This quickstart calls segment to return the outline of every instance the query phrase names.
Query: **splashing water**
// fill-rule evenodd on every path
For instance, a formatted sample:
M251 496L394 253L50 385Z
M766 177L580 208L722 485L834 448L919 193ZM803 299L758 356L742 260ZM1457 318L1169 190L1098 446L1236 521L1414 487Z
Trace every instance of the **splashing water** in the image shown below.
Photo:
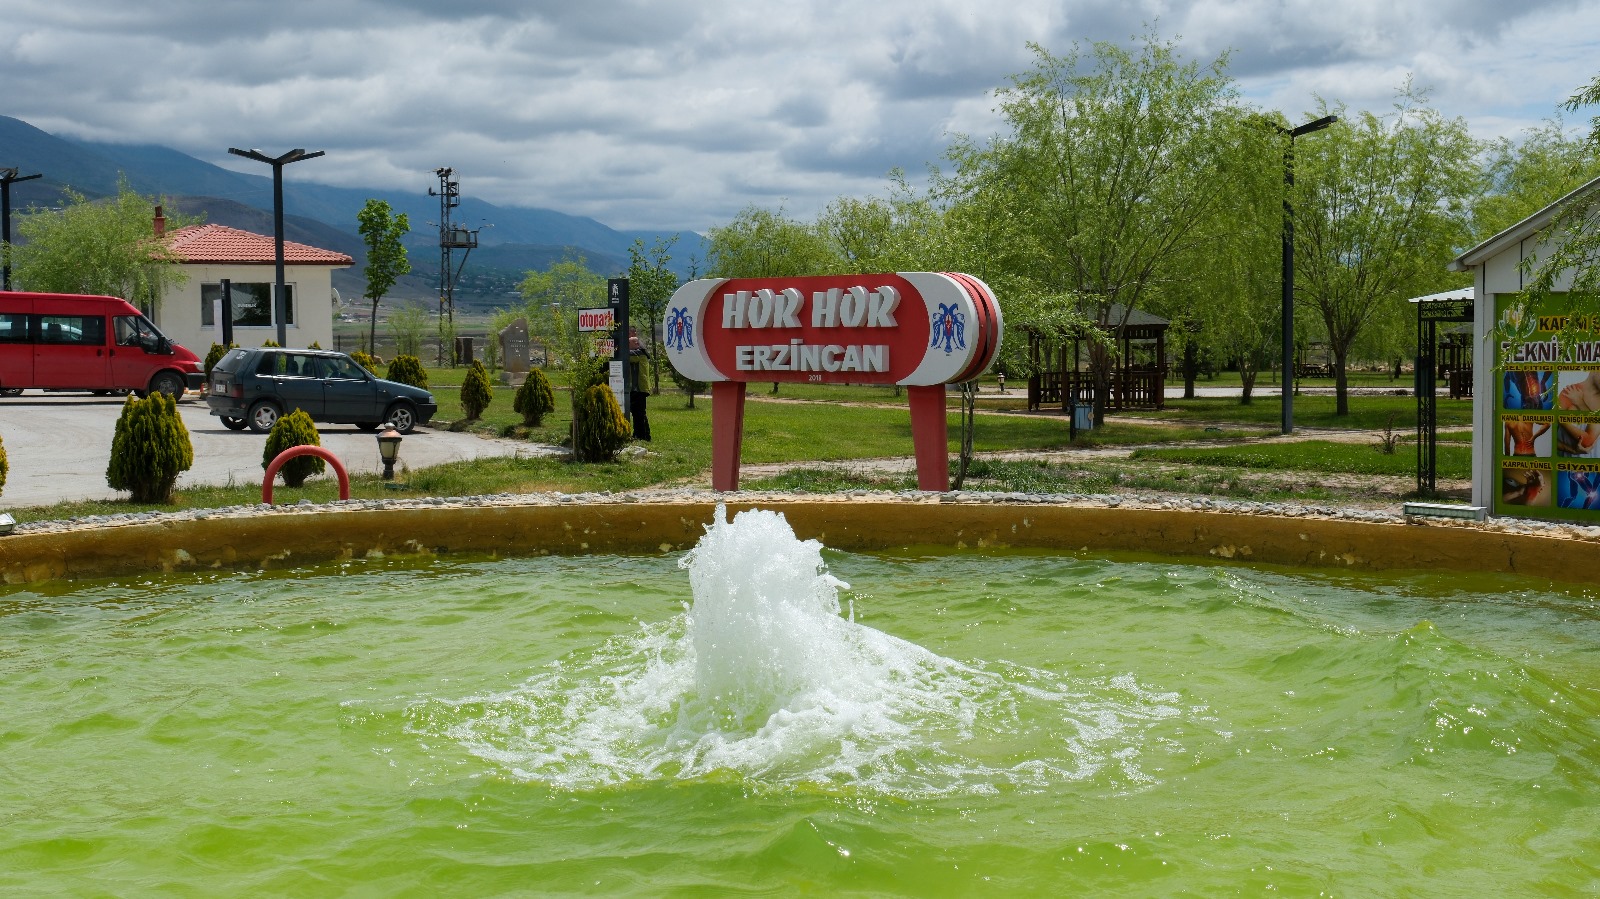
M1180 715L1176 694L1147 691L1130 675L1078 681L1022 665L956 662L854 621L841 616L839 590L850 587L827 572L817 540L799 541L781 513L759 510L740 512L730 523L721 504L703 539L678 563L688 571L694 601L682 614L570 658L504 694L422 702L412 712L415 732L442 735L520 778L571 790L663 779L740 775L756 786L804 783L908 797L987 793L1092 777L1106 768L1122 790L1151 780L1137 768L1144 733L1153 723Z

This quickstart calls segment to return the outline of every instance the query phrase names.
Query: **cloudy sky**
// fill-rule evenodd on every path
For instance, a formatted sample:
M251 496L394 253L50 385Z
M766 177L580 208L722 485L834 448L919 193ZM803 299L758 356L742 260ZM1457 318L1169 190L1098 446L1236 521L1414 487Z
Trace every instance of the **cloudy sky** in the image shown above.
M266 168L226 154L228 146L257 147L273 156L294 147L326 150L326 157L292 166L285 177L345 186L427 190L438 166L453 166L466 193L498 204L546 207L591 216L618 228L705 229L750 204L779 205L806 219L836 196L883 193L888 171L898 165L915 176L940 159L951 134L989 135L1000 129L992 91L1032 64L1028 41L1062 54L1075 42L1129 42L1149 24L1201 62L1232 50L1230 70L1249 101L1301 120L1321 96L1359 109L1386 110L1408 74L1446 115L1463 117L1478 137L1512 135L1554 113L1562 100L1600 71L1600 0L1006 0L789 0L481 0L460 4L406 0L172 0L148 5L120 0L7 0L0 30L1 112L53 133L106 141L165 144L219 165L266 174Z

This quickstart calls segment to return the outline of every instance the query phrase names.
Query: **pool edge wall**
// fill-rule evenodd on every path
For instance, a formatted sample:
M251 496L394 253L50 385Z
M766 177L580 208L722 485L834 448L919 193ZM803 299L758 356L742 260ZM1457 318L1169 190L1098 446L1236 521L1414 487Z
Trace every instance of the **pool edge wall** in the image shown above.
M844 551L879 551L926 547L1148 552L1171 556L1362 571L1428 569L1513 573L1562 580L1583 579L1571 563L1575 540L1462 525L1430 525L1166 509L1060 505L766 499L758 501L726 501L730 514L752 507L782 511L798 535ZM321 508L303 511L167 519L0 538L0 569L7 584L151 572L291 568L327 561L395 555L474 553L509 556L672 552L692 548L714 515L714 501L463 506L377 509Z

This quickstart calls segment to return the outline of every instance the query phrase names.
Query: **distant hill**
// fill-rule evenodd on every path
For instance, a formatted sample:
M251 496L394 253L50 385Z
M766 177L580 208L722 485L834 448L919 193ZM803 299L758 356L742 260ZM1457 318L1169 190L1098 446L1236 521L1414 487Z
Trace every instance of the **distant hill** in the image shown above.
M15 118L0 116L0 164L18 167L22 174L40 173L44 177L12 186L12 209L58 206L67 186L92 199L115 194L120 176L140 193L165 197L172 212L203 216L206 221L266 234L273 233L271 176L235 173L163 146L101 143L55 137ZM507 305L515 299L507 294L528 270L542 269L572 253L583 255L592 269L610 277L621 274L627 267L627 248L638 238L648 246L658 237L670 237L673 232L617 231L593 219L547 209L499 206L465 195L452 220L468 228L480 228L480 247L467 256L458 291L458 304ZM338 188L296 181L291 167L284 186L285 238L350 254L357 262L349 271L335 273L335 285L347 301L361 296L364 248L356 228L356 216L368 199L381 199L410 217L414 230L406 242L414 273L397 285L391 296L437 300L439 253L433 228L424 223L439 219L438 198L428 195L428 183L414 191ZM703 237L684 228L671 263L683 277L692 259L705 257ZM458 250L453 258L458 266L463 260Z

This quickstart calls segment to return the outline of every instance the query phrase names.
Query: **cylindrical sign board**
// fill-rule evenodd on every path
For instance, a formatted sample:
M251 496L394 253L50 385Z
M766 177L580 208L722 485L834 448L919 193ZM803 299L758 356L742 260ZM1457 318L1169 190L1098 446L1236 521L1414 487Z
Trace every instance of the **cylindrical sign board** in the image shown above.
M838 383L926 386L971 381L988 367L998 350L1003 330L1000 309L990 289L978 278L957 273L912 273L745 279L700 279L681 286L666 305L662 339L670 363L685 376L699 381Z

